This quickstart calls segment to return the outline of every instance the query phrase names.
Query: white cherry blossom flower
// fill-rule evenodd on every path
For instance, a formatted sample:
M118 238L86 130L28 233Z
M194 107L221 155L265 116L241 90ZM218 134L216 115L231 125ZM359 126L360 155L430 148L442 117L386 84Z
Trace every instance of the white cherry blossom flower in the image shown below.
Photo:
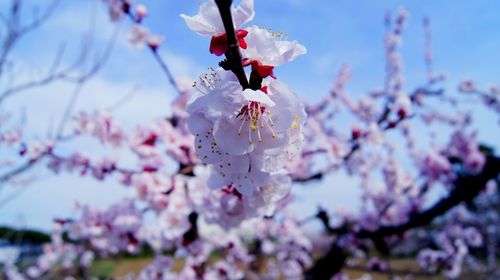
M225 33L223 23L216 4L214 0L209 0L199 6L198 14L192 16L188 16L184 14L180 15L185 21L189 28L193 31L201 35L215 35L219 33ZM254 11L254 0L242 0L238 7L231 7L235 29L239 29L244 24L252 20L255 14Z
M147 45L155 49L164 41L163 37L151 33L149 29L139 24L135 24L129 31L128 37L129 41L134 48L141 48Z
M242 91L240 87L233 87L219 88L195 100L187 109L192 114L188 120L188 125L191 131L195 136L195 140L197 151L205 163L212 163L219 162L226 156L231 155L235 156L242 155L255 151L260 154L276 154L282 151L285 146L289 144L294 129L298 129L306 115L302 104L296 95L290 88L280 81L273 81L269 87L268 94L262 91L256 91L249 89Z
M201 161L207 164L212 164L211 175L208 181L208 187L216 189L231 185L240 193L246 196L251 196L257 188L269 183L270 173L283 169L287 162L302 149L303 138L301 128L306 117L305 109L297 96L289 87L280 81L272 81L265 90L255 90L247 89L243 90L231 72L223 72L219 70L204 78L200 85L200 90L205 93L193 101L188 107L189 116L188 121L188 127L195 136L195 149Z
M138 4L135 9L135 13L136 17L140 20L144 19L148 14L148 10L146 6L142 4Z
M402 118L408 117L412 112L412 106L410 97L407 94L403 93L398 93L396 96L394 104L394 110L399 117Z
M214 72L213 83L201 89L207 92L193 101L188 107L188 111L191 115L188 120L188 127L195 136L195 149L200 159L207 164L213 164L212 174L207 185L212 188L219 188L232 184L238 192L248 196L258 187L265 184L269 177L269 172L275 172L283 168L290 157L296 155L302 146L302 138L301 128L306 116L302 103L291 89L280 81L272 81L269 85L267 91L247 89L243 91L230 71L220 75Z
M262 78L269 76L275 78L273 71L274 67L281 65L294 60L299 56L306 53L307 51L305 47L295 41L290 41L282 40L282 33L274 33L270 31L256 26L252 26L247 30L248 34L245 38L247 48L242 50L242 55L244 59L244 66L252 65L252 70L257 71Z
M180 15L185 21L189 28L193 31L201 35L212 36L209 50L216 55L220 56L226 52L227 48L227 41L224 26L216 4L214 0L210 0L200 5L198 14L192 16L188 16L184 14ZM254 18L254 0L241 0L240 4L236 7L231 7L231 11L233 16L233 21L239 43L242 48L246 48L247 45L244 39L248 32L239 28Z

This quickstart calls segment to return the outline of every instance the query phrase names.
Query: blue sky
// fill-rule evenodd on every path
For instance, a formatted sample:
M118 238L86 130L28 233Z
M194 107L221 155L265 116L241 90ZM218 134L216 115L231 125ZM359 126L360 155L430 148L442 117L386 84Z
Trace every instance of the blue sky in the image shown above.
M341 65L347 63L352 67L353 77L347 88L348 93L356 99L370 90L381 88L384 76L383 21L386 11L395 11L404 6L410 11L410 17L401 52L405 61L406 91L425 82L424 59L424 34L421 22L425 14L431 19L435 71L446 71L449 78L444 84L449 93L455 94L457 82L464 78L474 78L483 88L500 83L500 11L498 1L437 1L309 0L255 0L256 17L252 24L288 33L290 40L297 40L308 48L308 54L275 71L278 77L296 89L299 95L311 101L317 100L328 92ZM114 26L109 22L104 5L97 0L85 1L62 1L55 14L38 32L22 40L13 56L19 63L19 72L15 79L26 79L46 69L59 45L64 42L68 51L65 62L69 63L79 49L81 36L93 20L95 24L95 47L101 51L115 28L119 29L119 35L112 56L101 73L84 87L75 111L105 109L134 90L135 94L129 103L115 111L116 117L129 126L146 122L157 116L168 114L170 101L175 95L167 80L146 49L136 50L127 44L127 21ZM77 200L102 207L131 193L113 183L102 183L72 175L56 176L37 168L38 179L16 198L0 208L0 224L27 225L45 229L50 227L51 218L70 211L72 203ZM209 38L196 35L187 28L178 14L195 14L201 1L152 0L143 2L151 11L144 24L166 39L160 51L176 77L195 77L218 63L217 59L208 53ZM61 117L63 108L68 101L72 87L66 84L57 83L50 86L24 93L9 100L2 107L14 112L25 110L27 118L26 126L30 138L42 138ZM309 184L297 190L301 212L312 213L318 203L335 208L342 205L358 205L355 182L340 173L328 179L323 186ZM480 138L489 143L495 143L499 137L498 126L488 127L498 118L485 110L477 113L477 125L480 129ZM47 0L25 0L27 11L31 11L30 7L47 5ZM0 199L16 191L11 185L0 190ZM86 144L81 148L93 152L96 145ZM4 12L7 1L2 1L0 8Z

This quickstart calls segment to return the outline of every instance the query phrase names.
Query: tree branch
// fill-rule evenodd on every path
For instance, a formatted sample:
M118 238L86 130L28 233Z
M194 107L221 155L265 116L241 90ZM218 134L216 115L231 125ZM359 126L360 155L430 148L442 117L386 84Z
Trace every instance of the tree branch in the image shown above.
M450 193L447 197L442 199L429 209L412 216L408 222L397 226L384 226L375 231L362 230L356 234L360 238L384 237L397 234L401 234L410 229L427 225L435 218L446 213L449 210L462 202L468 202L473 200L484 188L486 184L489 180L494 179L500 174L500 158L488 155L486 163L481 173L474 175L461 176L456 179L454 183L455 188Z
M395 226L383 226L374 231L362 230L355 234L357 238L364 239L370 239L376 244L382 242L385 237L402 234L408 230L430 224L435 218L444 214L449 210L461 203L471 201L483 190L487 182L498 177L500 173L500 158L492 155L487 155L487 159L484 168L480 173L473 175L469 174L460 176L454 181L454 188L447 197L443 198L430 208L424 211L411 216L409 221L403 224ZM308 271L305 274L306 279L329 279L343 268L348 254L334 241L328 253L317 261L315 265Z
M246 76L242 63L242 56L239 47L239 43L235 33L231 11L232 0L215 0L219 10L224 26L226 32L227 44L227 50L225 54L227 61L231 71L236 75L241 85L244 89L249 88L249 83Z
M182 90L181 90L170 69L167 64L160 55L158 51L158 47L150 44L148 44L148 47L152 54L154 58L157 62L162 70L166 75L168 80L171 85L177 92L177 93L182 94ZM141 25L142 21L134 15L130 9L131 8L125 8L124 11L131 21L135 23L136 24ZM124 6L125 5L129 5L126 0L121 0Z

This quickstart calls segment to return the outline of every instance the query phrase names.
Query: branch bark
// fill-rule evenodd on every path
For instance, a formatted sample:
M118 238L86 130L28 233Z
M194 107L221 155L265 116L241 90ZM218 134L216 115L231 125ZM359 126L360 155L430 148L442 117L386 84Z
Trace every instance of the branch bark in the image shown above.
M232 0L215 0L219 10L223 23L226 32L227 44L227 50L225 54L230 70L236 75L243 89L249 88L249 83L244 70L242 63L242 56L240 51L240 47L235 33L231 11Z
M395 226L383 226L374 231L362 230L354 234L358 239L370 239L376 244L382 242L385 237L402 234L408 230L428 225L436 218L444 214L452 208L463 202L467 202L471 201L482 191L489 180L496 179L500 173L500 158L492 155L488 155L485 165L482 171L475 175L467 175L459 176L454 182L455 187L448 196L440 200L430 208L411 217L409 221L403 224ZM344 250L334 241L328 253L317 261L313 267L305 274L305 279L329 279L340 271L344 267L347 256L347 252Z

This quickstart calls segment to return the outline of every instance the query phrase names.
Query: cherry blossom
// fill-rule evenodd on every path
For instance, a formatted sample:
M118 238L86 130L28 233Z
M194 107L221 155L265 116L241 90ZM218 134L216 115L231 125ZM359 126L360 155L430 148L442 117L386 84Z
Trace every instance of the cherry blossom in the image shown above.
M110 19L115 22L120 20L122 18L123 14L128 12L130 8L131 2L131 0L103 0L101 1L107 5L108 5Z
M242 49L242 53L244 60L244 65L251 65L253 70L254 70L263 78L269 76L276 78L273 71L275 67L294 60L299 56L304 54L307 52L305 47L295 41L286 41L281 37L285 36L281 33L277 33L255 26L253 26L248 29L247 28L248 34L245 38L247 47Z
M145 27L141 25L137 24L136 23L129 31L129 41L133 47L138 48L140 48L146 45L150 46L156 49L163 42L163 38L160 36L153 34Z
M181 13L181 16L191 30L201 35L208 36L212 36L209 51L218 56L223 55L227 49L227 41L225 31L215 0L209 0L209 1L202 3L199 7L198 15L190 16ZM242 48L246 48L245 36L247 35L247 31L239 29L242 25L252 20L255 14L254 11L254 0L242 0L237 7L232 7L231 9L233 16L233 22L237 32L237 37Z
M301 136L300 131L305 119L305 114L303 106L293 91L281 81L274 81L270 83L267 92L241 89L230 72L221 74L214 72L214 83L205 94L194 100L188 107L188 111L191 115L188 120L188 126L195 137L196 150L200 158L204 163L213 164L216 171L209 184L215 187L220 187L233 183L238 191L246 195L251 195L257 186L264 183L272 166L276 170L282 169L289 158L282 154L297 154L287 150L287 146L300 147Z
M135 7L135 14L139 21L145 18L148 14L148 10L146 6L141 4L140 4Z

